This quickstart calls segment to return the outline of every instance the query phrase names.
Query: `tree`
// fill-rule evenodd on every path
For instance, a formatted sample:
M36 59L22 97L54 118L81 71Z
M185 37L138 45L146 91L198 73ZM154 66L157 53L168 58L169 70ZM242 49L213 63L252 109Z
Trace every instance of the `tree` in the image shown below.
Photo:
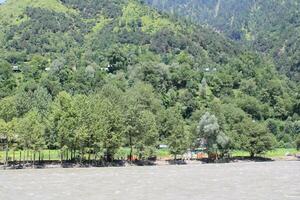
M74 141L74 133L76 125L76 121L74 109L74 103L71 95L65 92L60 92L54 101L51 108L50 114L50 118L51 126L55 135L56 144L58 145L61 151L61 162L63 161L64 157L64 155L69 149L72 145Z
M44 88L42 87L38 87L34 92L33 94L32 105L39 113L44 118L47 116L51 102L52 102L52 98L48 91Z
M271 150L274 146L276 142L276 140L274 136L270 133L265 125L265 124L251 120L252 119L248 118L246 119L245 119L235 127L241 139L241 148L244 150L249 152L252 159L255 155L263 153L268 150Z
M205 144L208 152L208 154L217 153L219 149L223 154L228 150L229 146L229 140L228 136L221 131L218 122L217 118L213 115L207 112L202 116L197 128L197 134L198 134L200 138L204 139Z
M8 128L8 125L4 120L0 119L0 140L5 149L5 165L7 165L8 159L9 142L10 140L10 132Z
M92 96L91 107L94 110L91 110L92 119L91 123L92 130L95 135L94 141L97 147L104 151L104 154L107 161L112 161L116 152L121 146L123 141L124 135L124 126L123 128L124 121L121 108L119 105L113 104L112 97L108 98L101 95L95 95L97 96Z
M109 72L112 73L113 73L119 70L126 70L126 68L128 64L129 61L127 60L129 59L121 50L120 52L120 47L116 46L113 47L109 49L111 50L109 51L107 56L109 64Z
M126 92L123 105L124 115L125 120L124 122L125 130L125 134L127 143L130 147L130 157L134 156L132 155L135 147L140 152L140 157L144 156L143 154L150 149L156 144L157 138L152 136L155 135L156 129L155 115L161 108L160 101L156 97L152 87L139 81L135 86L131 88ZM149 141L147 138L150 138L154 139Z
M127 142L128 146L129 144L130 150L129 159L132 160L133 156L133 149L137 141L136 141L140 134L143 134L139 132L138 125L138 111L136 107L130 106L126 109L124 126L125 126L125 134Z
M230 148L230 139L225 133L221 131L218 135L217 138L216 143L217 141L218 148L221 153L221 157L223 157L227 152L228 154L228 152Z
M72 108L70 109L73 114L72 115L71 120L75 122L70 124L70 130L73 130L72 135L69 142L69 147L68 147L71 151L71 159L76 158L76 151L77 149L79 152L80 165L86 152L90 153L88 158L90 161L91 150L95 150L94 145L98 142L98 138L94 137L95 135L95 131L93 127L96 122L92 120L95 114L95 109L98 104L94 105L87 96L83 95L76 95L72 97ZM95 107L92 108L93 104Z
M199 136L205 140L206 146L209 153L214 152L217 150L217 136L219 135L220 129L217 119L215 116L210 114L211 113L206 112L202 117L198 125L197 130Z
M139 158L147 158L153 155L155 151L155 146L157 145L158 137L158 133L155 115L150 111L146 110L140 113L139 121L140 131L142 134L140 138L138 138L138 143L136 144L136 148L138 152Z
M236 101L237 105L247 113L257 120L261 120L268 117L268 112L269 114L268 107L267 108L265 104L262 103L255 98L251 96L243 95L245 96L242 96Z
M173 155L176 160L177 155L181 155L186 152L189 146L189 133L186 128L186 125L178 107L172 107L162 112L160 118L159 117L160 123L160 137L162 138L162 142L166 142L169 148L170 153Z
M35 164L35 160L36 152L43 150L45 146L44 134L45 132L45 127L42 122L41 117L38 113L38 112L33 110L33 111L28 112L24 117L19 119L15 124L16 128L15 127L16 132L19 136L21 142L27 151L32 150L33 150L33 165Z
M130 154L129 156L131 160L133 156L133 150L134 148L138 150L139 158L143 158L144 156L153 154L153 150L156 144L158 137L158 133L157 131L155 117L151 111L147 110L140 110L135 106L130 106L127 110L125 117L125 134L127 139L127 143L130 147Z
M13 118L17 116L17 111L16 102L16 97L14 96L8 96L10 97L6 97L0 100L0 118L6 121L7 122L11 121Z

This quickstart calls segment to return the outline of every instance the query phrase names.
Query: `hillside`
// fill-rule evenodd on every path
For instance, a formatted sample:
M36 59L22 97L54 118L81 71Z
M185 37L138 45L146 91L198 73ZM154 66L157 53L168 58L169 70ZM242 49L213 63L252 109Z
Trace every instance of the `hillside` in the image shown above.
M128 147L137 152L140 158L152 155L159 143L167 143L171 153L175 155L184 153L187 148L197 147L200 136L212 141L207 144L209 148L221 151L223 155L233 149L241 149L249 151L252 156L274 147L295 147L298 131L300 110L299 106L299 89L283 75L278 74L272 61L245 49L213 30L178 19L157 11L136 0L53 0L49 1L23 0L9 0L0 7L0 21L1 27L0 70L0 133L8 137L11 148L38 151L44 148L60 150L67 153L80 152L81 159L85 153L100 155L108 160L122 147Z
M177 15L185 16L189 19L195 22L212 27L225 34L229 38L240 41L258 51L269 55L275 60L279 71L283 72L289 76L292 80L300 81L300 66L298 61L300 53L299 46L299 24L300 26L299 15L300 5L298 1L294 0L270 0L266 1L262 0L214 0L210 1L202 0L195 1L191 0L182 0L178 1L168 0L157 1L153 0L146 0L146 2L160 9L168 10Z

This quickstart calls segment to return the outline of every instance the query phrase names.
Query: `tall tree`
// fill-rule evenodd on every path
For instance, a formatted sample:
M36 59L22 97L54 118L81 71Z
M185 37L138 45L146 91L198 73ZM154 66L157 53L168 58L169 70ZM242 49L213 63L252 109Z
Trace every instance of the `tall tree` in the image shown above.
M238 133L240 136L242 145L241 146L242 149L249 152L250 156L253 157L258 154L264 153L265 151L270 150L275 147L274 146L276 142L276 141L275 137L271 134L263 123L254 121L249 118L246 118L240 123L236 125L236 129Z
M209 154L212 153L217 153L219 149L225 151L227 146L228 148L229 139L220 129L217 118L213 115L209 114L211 113L206 112L202 117L198 125L197 130L199 137L204 139L207 150Z
M54 101L51 110L50 117L51 125L55 135L57 145L58 145L61 151L61 161L65 160L64 159L64 155L69 149L72 145L74 138L74 134L76 122L75 117L74 106L74 102L71 95L65 92L61 92Z
M162 112L160 119L159 117L160 123L160 137L162 138L162 142L166 142L169 148L170 152L174 157L176 160L177 156L177 155L181 155L186 152L189 146L189 133L186 128L186 125L182 116L179 108L177 107L172 107Z
M45 127L42 122L41 116L39 115L37 111L30 111L30 112L26 114L23 118L19 119L17 123L14 124L18 127L16 127L16 131L19 136L23 146L28 150L26 151L33 150L33 166L35 163L36 157L36 153L39 151L43 150L45 147L44 135L45 131Z

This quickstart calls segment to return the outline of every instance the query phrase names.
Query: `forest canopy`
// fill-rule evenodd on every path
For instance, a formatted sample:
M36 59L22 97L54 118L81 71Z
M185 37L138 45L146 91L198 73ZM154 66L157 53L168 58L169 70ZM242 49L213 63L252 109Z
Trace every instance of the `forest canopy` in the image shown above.
M223 34L230 39L235 40L245 45L249 48L269 56L275 61L276 67L280 72L285 74L294 81L300 82L300 72L299 57L300 53L299 46L299 30L300 20L299 12L300 6L298 0L209 0L199 0L195 1L191 0L145 0L145 2L156 7L161 10L165 10L177 16L184 17L189 20L213 29Z

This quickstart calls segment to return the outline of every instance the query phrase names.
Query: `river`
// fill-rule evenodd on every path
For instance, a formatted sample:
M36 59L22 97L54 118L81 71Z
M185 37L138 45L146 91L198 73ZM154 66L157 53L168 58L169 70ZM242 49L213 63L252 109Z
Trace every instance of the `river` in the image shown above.
M19 170L13 171L0 171L0 199L3 200L75 200L103 200L107 199L112 200L184 200L286 200L284 199L296 200L300 200L300 161L286 161L284 162L241 163L221 164L212 164L172 166L131 167L115 168L64 169Z

